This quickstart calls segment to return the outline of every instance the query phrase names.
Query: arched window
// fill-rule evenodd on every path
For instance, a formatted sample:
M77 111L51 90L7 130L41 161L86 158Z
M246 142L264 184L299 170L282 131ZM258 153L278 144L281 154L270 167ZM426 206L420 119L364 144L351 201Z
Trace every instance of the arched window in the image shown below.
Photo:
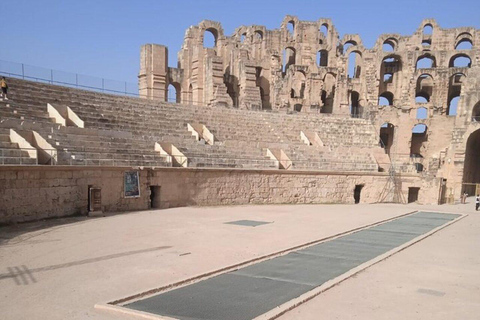
M351 40L346 42L345 42L343 46L343 52L344 54L348 52L349 48L357 45L357 43L355 41Z
M355 91L352 91L350 95L350 112L352 117L356 118L360 117L362 113L361 108L359 102L359 93Z
M470 57L464 54L458 54L460 55L456 55L451 58L449 63L449 67L462 68L468 67L469 69L471 66L471 61Z
M435 68L436 66L436 64L435 57L434 57L430 55L422 55L424 56L420 56L417 60L416 67L416 69Z
M320 50L317 54L317 62L318 66L322 66L324 67L328 66L328 51L326 50Z
M429 102L431 97L433 93L433 85L434 87L433 78L428 74L423 74L418 77L416 87L416 102L420 103L424 103Z
M254 33L255 35L254 37L257 43L257 41L262 41L263 39L263 32L258 30Z
M323 89L321 94L321 98L323 105L320 112L323 113L332 113L333 111L333 107L335 95L335 89L336 79L334 75L330 73L327 73L324 78L323 81Z
M380 128L380 137L379 142L381 147L385 149L385 154L390 154L391 149L394 141L394 125L390 123L384 123Z
M387 92L382 93L379 97L378 105L381 106L389 106L393 105L394 96L393 95L391 92L385 91Z
M431 35L433 32L433 26L430 24L426 24L423 29L423 34L426 35Z
M423 150L424 145L423 144L428 141L427 128L428 127L424 124L417 124L413 127L412 132L411 143L410 156L413 158L423 158L422 152Z
M170 83L168 87L168 102L175 103L180 103L181 101L181 95L180 84L178 83Z
M217 37L218 33L217 30L213 29L214 28L210 28L204 31L204 39L203 44L204 48L215 48L217 44Z
M387 74L384 74L383 81L385 83L392 83L393 79L393 74L389 73L385 73Z
M244 43L246 38L246 33L243 33L241 36L241 43Z
M328 32L328 24L322 24L320 28L320 33L322 33L325 38L327 38Z
M361 56L359 52L354 51L349 54L348 67L348 77L351 78L359 78L361 74Z
M287 30L289 34L293 36L295 31L295 24L293 20L287 23Z
M384 41L383 46L383 51L388 52L393 52L395 49L396 45L396 41L393 39L388 39Z
M424 107L419 107L421 108L417 108L416 119L423 120L428 118L428 109Z
M451 98L448 105L447 111L447 115L450 116L456 116L457 114L458 103L460 98L459 96L454 96L456 97Z
M427 98L425 96L419 95L417 97L416 95L415 102L418 104L424 104L429 102Z
M473 45L471 40L467 38L465 38L458 41L455 47L456 50L471 50Z
M478 102L474 107L472 111L472 121L475 122L480 122L480 102Z
M291 47L286 47L283 53L283 69L284 75L288 69L289 66L295 64L296 54L296 53L295 49Z
M427 47L431 46L431 40L424 40L422 41L422 45L423 47Z

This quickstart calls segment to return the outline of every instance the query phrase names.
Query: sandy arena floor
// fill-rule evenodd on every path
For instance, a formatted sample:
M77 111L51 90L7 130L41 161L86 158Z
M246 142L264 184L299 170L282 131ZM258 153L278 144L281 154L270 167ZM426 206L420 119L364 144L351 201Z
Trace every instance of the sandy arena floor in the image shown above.
M466 205L421 206L415 205L303 205L196 207L156 210L122 214L101 218L70 218L23 224L0 228L0 319L128 319L94 308L95 304L119 299L272 253L344 232L417 210L468 214L468 216L425 239L352 277L284 315L278 319L477 319L480 311L480 211L475 212L471 197ZM233 225L225 222L247 219L270 222L256 227Z

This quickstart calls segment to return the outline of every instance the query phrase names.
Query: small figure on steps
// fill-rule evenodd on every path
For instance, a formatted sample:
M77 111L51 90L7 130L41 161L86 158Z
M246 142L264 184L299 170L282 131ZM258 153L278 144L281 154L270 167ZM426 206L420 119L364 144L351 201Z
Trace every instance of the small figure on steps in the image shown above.
M5 100L8 100L7 93L8 89L8 85L6 81L5 77L2 77L1 81L0 79L0 86L2 91L1 96L2 98L3 96Z
M475 201L476 206L476 210L477 212L480 206L480 195L477 194Z

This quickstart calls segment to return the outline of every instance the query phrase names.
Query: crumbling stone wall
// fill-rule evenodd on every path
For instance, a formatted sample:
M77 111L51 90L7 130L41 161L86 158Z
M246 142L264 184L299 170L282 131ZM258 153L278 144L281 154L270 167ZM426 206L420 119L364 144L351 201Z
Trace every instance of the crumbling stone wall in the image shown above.
M390 125L388 154L399 172L404 164L415 164L426 181L437 179L447 179L449 192L458 198L462 189L462 183L468 182L463 173L468 138L478 127L480 120L480 30L470 27L443 29L432 19L424 19L413 35L383 34L378 38L373 48L366 48L358 34L346 34L341 39L330 18L314 21L300 21L296 16L286 16L278 29L268 30L263 26L241 26L230 36L226 36L220 23L206 20L187 30L182 48L178 55L178 68L168 68L164 49L154 50L155 45L142 46L140 80L140 92L144 97L165 100L171 83L177 91L176 102L200 105L217 105L248 109L264 109L282 112L301 112L352 117L368 117L379 131ZM212 47L204 47L204 38L210 32L216 41ZM145 61L157 61L161 59L165 66L149 68ZM474 160L473 170L480 170ZM424 134L417 133L424 128ZM141 79L151 79L150 83ZM153 94L157 90L161 94Z

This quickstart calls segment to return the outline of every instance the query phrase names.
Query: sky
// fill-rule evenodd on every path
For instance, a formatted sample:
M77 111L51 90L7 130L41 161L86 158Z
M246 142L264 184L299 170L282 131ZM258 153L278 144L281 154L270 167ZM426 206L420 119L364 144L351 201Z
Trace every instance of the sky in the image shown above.
M380 33L397 33L410 36L419 26L423 18L434 18L442 28L469 26L480 28L480 0L458 0L454 1L434 0L388 0L380 1L368 0L356 1L334 0L327 1L301 0L238 1L224 0L139 0L135 1L113 0L0 0L0 22L2 31L0 37L0 60L17 62L59 70L130 82L137 82L140 46L146 43L164 44L169 48L169 66L176 66L177 53L181 48L185 32L189 26L197 24L204 19L219 21L222 25L226 35L231 35L236 28L242 25L264 25L269 29L278 28L286 14L295 15L301 20L315 21L321 18L331 18L341 37L345 34L359 33L366 48L372 47Z

